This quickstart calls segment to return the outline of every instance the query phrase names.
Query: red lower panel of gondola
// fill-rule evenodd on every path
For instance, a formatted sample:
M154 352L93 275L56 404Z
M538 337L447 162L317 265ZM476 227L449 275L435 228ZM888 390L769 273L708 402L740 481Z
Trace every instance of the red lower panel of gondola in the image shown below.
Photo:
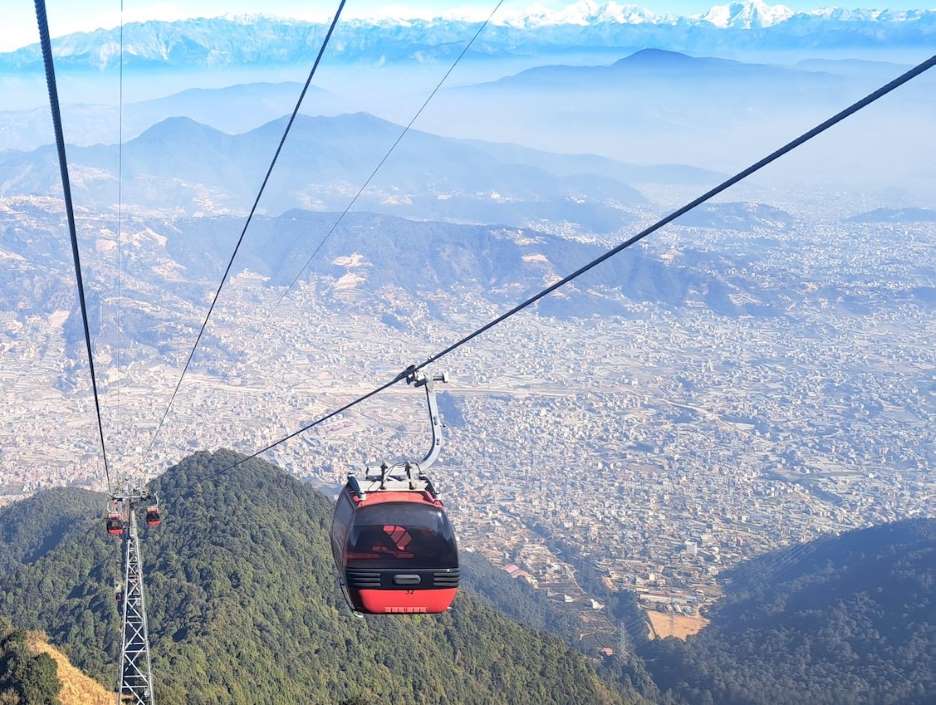
M352 604L357 611L373 614L435 614L447 611L457 595L457 588L438 589L405 590L368 589L353 589L349 591Z

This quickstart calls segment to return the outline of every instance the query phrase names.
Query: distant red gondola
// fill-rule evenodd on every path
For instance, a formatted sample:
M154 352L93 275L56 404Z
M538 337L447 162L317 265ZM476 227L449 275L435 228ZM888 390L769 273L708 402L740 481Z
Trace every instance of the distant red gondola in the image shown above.
M147 526L152 528L157 527L161 524L161 516L158 504L147 507L146 514L146 522Z
M113 536L118 537L122 536L124 531L124 523L119 512L115 511L112 511L108 513L106 520L106 527L107 533Z

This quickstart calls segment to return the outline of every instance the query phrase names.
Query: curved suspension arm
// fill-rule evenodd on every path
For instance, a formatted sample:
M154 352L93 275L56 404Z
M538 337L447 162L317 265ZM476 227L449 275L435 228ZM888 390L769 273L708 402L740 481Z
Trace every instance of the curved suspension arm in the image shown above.
M447 383L448 379L446 374L425 376L414 373L412 383L416 386L424 386L430 418L431 432L431 445L425 456L417 465L419 472L423 472L433 465L440 455L442 442L442 425L441 416L439 412L433 382Z

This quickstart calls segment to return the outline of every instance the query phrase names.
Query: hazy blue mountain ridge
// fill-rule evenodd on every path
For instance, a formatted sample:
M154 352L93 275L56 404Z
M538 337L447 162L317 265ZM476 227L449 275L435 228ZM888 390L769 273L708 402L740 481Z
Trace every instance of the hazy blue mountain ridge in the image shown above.
M692 56L659 48L645 48L612 62L584 65L555 63L534 67L495 80L452 88L434 112L435 122L461 134L555 151L594 153L629 162L689 164L726 172L759 158L768 146L775 147L845 107L905 71L904 65L877 63L873 71L860 70L843 61L821 71L814 65L784 66L711 58L718 51L709 49ZM831 137L806 149L826 154L808 176L820 183L839 183L858 176L873 181L874 165L888 165L888 177L923 187L935 177L904 141L893 140L885 147L871 140L860 141L861 150L855 150L855 130L834 130ZM936 103L936 75L929 72L874 106L875 123L884 133L911 134L930 122ZM856 162L851 169L844 167L850 157Z
M658 16L646 11L628 16L616 13L614 3L586 7L578 16L561 15L508 19L490 26L473 46L474 55L493 57L652 46L676 50L709 51L723 47L744 48L920 47L931 46L936 29L936 10L887 11L830 9L786 14L756 1L729 5L727 13L713 11L693 17ZM312 60L326 30L324 24L256 17L247 19L223 18L131 23L125 26L126 64L133 68L287 64ZM477 21L442 19L348 20L340 25L329 54L329 61L422 61L454 57L477 28ZM101 29L58 38L53 44L61 69L97 70L114 65L118 29ZM0 55L0 71L36 70L42 65L37 44Z
M936 210L924 208L907 207L909 208L880 208L851 216L848 221L858 223L931 223L936 222Z
M597 87L608 89L617 81L630 82L640 78L695 83L700 81L757 79L769 83L773 88L786 81L810 82L818 86L828 86L831 76L815 71L804 71L777 66L749 63L719 58L690 56L683 53L655 48L647 48L626 56L608 66L549 65L531 68L485 85L512 88L536 88L564 86L582 89Z
M245 132L285 115L296 102L302 84L287 81L274 83L266 82L237 84L220 88L191 88L156 99L125 103L123 114L123 133L125 142L133 139L152 126L170 117L186 117L228 133ZM68 143L80 146L115 143L119 128L118 106L82 103L64 105L63 115ZM52 142L53 136L47 106L26 110L0 111L0 151L7 149L27 151ZM304 115L336 115L347 111L343 98L311 85L301 108Z
M578 172L579 158L573 157L557 175L536 163L523 163L523 150L500 156L496 148L411 130L359 201L359 207L409 217L524 225L537 220L570 221L594 232L610 232L633 220L627 209L646 203L638 190L608 174L627 171L627 167L595 159L602 173ZM186 118L170 118L159 123L124 145L124 200L131 205L164 210L179 209L190 212L244 211L251 202L287 119L283 117L243 134L231 135ZM399 135L401 127L364 113L331 117L298 116L261 206L273 213L296 207L335 210L343 208L381 156ZM84 206L110 207L116 196L117 146L92 145L68 150L76 197ZM0 152L0 195L58 193L56 154L50 146L27 152ZM550 165L562 164L564 158L553 154Z

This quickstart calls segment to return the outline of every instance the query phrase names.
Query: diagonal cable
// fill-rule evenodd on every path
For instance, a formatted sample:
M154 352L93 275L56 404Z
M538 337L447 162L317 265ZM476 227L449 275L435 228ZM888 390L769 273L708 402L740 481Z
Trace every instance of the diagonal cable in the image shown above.
M341 0L290 117L271 161L229 260L197 336L163 414L147 448L147 453L151 450L164 424L207 326L245 235L290 131L300 109L301 105L326 49L343 10L346 0Z
M279 305L292 289L349 212L423 112L480 35L488 25L505 0L499 0L495 6L470 39L425 99L419 108L388 149L323 237L292 280L285 291L274 304L274 308Z
M120 304L122 297L122 218L123 174L123 141L124 65L124 4L120 0L119 63L118 154L116 251L117 267L116 285L117 295L115 305L115 327L116 331L115 352L115 367L117 375L116 386L116 401L115 405L117 428L120 434L121 398L121 381L120 372L121 350L121 329ZM115 483L120 487L120 475L119 466L115 471Z
M110 471L107 457L99 397L93 357L92 347L76 229L72 196L56 81L46 9L44 0L35 0L35 7L45 71L63 189L66 213L71 244L77 287L90 374L101 449L108 491L111 491Z
M554 291L574 280L690 211L701 205L785 155L930 69L936 66L936 54L809 130L719 184L593 260L517 305L418 364L408 368L386 382L365 394L229 465L225 470L229 470L268 451L346 411L405 379L413 373L439 360L487 331L534 304Z

